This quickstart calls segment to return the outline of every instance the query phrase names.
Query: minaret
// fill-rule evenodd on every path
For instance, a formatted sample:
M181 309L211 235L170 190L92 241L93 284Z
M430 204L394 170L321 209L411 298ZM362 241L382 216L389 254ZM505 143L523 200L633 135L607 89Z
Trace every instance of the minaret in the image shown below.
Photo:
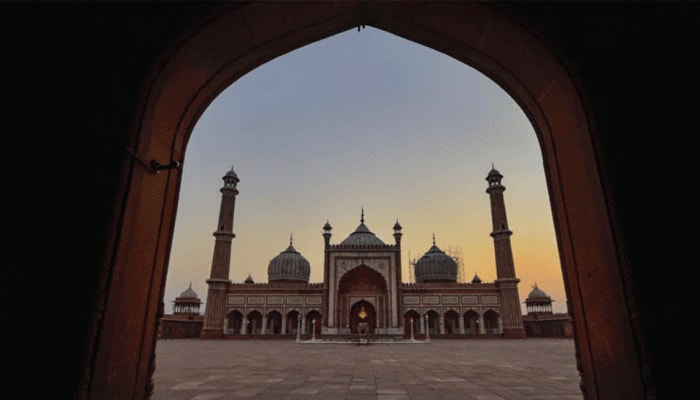
M329 252L332 227L327 220L323 227L324 247L324 267L323 290L323 300L324 308L323 321L324 327L327 327L330 313L329 304L330 289L329 288L330 270L329 272L330 264L330 254Z
M399 224L398 217L394 226L393 226L395 242L396 256L396 291L398 299L403 299L402 270L401 250L402 226ZM398 322L398 327L403 327L404 319L399 317Z
M215 238L215 244L210 276L206 282L209 286L206 305L204 323L200 337L212 338L223 337L223 324L225 316L225 311L227 290L230 283L229 274L231 255L231 245L234 237L233 228L235 201L239 192L236 187L239 180L233 168L223 177L224 185L221 189L222 197L217 228L213 234Z
M502 175L493 166L486 179L489 185L486 191L490 196L493 232L489 235L494 238L494 243L497 277L495 284L499 289L501 297L501 315L504 337L525 337L522 314L518 290L519 279L516 277L510 239L512 232L508 228L505 204L503 194L505 187L501 183Z

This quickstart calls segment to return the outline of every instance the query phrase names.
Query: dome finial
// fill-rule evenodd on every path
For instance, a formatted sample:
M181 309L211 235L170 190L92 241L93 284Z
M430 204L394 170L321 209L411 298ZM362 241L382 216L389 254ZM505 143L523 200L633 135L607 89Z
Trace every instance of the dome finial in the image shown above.
M362 207L361 214L361 223L364 223L364 207Z
M435 235L433 232L433 246L437 245L436 244Z
M293 236L290 232L290 246L292 246L293 242Z

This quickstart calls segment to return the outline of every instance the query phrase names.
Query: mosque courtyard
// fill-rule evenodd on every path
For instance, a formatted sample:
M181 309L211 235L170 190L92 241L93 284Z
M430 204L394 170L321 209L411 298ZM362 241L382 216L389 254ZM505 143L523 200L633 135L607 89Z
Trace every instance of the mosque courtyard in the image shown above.
M277 399L418 400L448 399L473 400L583 400L576 363L574 340L570 339L529 338L525 339L470 339L464 340L434 339L428 343L379 343L361 344L284 340L233 340L161 339L157 342L153 400Z

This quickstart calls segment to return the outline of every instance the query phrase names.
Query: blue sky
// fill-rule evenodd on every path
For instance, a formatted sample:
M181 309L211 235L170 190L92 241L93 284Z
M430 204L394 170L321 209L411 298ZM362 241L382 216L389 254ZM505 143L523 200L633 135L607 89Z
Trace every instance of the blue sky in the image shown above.
M484 282L496 280L489 205L485 177L493 164L504 176L505 198L521 298L525 299L535 283L554 299L555 312L565 312L565 295L539 145L534 130L519 106L496 84L476 70L439 52L371 27L358 31L350 30L290 52L259 67L235 82L215 99L196 124L183 163L183 177L165 294L166 312L171 312L170 303L190 285L205 302L213 249L223 175L233 167L241 180L236 206L230 279L241 283L250 273L256 282L266 282L268 261L287 248L292 234L294 247L311 262L311 282L322 282L323 239L321 230L327 219L334 228L331 243L339 243L357 227L363 207L366 225L384 242L393 243L392 228L397 219L403 227L402 254L407 277L409 258L419 257L432 246L433 233L439 248L461 250L467 279L478 274Z

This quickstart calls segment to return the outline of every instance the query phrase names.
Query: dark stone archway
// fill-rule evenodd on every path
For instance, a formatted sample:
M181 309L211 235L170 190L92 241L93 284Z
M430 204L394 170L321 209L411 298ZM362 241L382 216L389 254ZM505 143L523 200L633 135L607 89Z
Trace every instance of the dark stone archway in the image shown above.
M228 333L235 334L241 334L244 320L242 313L239 311L235 310L230 312L227 316L228 320L227 327Z
M176 211L181 170L173 169L156 174L149 167L149 160L183 160L193 125L212 100L236 79L269 60L301 46L364 23L441 51L474 67L493 79L519 103L531 120L541 144L570 309L572 315L583 387L591 398L645 398L650 366L644 361L644 333L636 315L636 291L631 288L626 250L617 230L617 210L610 198L609 175L601 172L604 157L590 121L595 119L592 111L583 102L585 94L575 70L563 65L561 57L529 29L482 3L456 2L428 6L425 2L395 4L388 2L283 3L252 2L218 4L187 21L171 38L156 65L135 84L139 101L133 105L133 119L118 142L116 184L110 200L103 257L85 353L79 397L129 399L147 395L154 364L155 338ZM604 325L606 335L598 334Z
M265 334L274 335L281 334L282 330L282 314L276 310L268 312L265 330Z
M387 284L384 278L380 273L365 265L361 265L354 268L341 277L338 284L335 315L336 320L341 322L350 333L357 333L357 328L360 323L366 327L367 333L375 333L379 325L386 326L388 320L387 311ZM373 314L363 321L358 321L359 304L371 308ZM372 326L366 326L367 322L371 322Z
M414 338L421 334L421 328L420 330L421 322L421 317L419 313L414 310L409 310L404 316L404 337L409 338L413 337Z

